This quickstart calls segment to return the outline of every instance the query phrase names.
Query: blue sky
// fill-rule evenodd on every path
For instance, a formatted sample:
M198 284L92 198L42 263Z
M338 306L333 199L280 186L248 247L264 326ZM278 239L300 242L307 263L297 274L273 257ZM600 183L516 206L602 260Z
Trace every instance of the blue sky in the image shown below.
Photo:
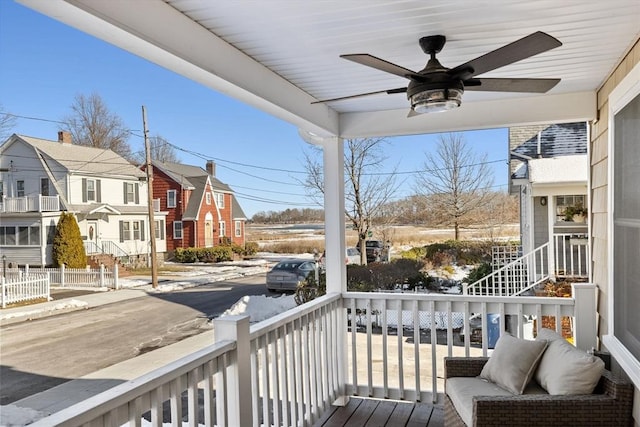
M295 179L302 179L304 152L308 146L299 136L294 126L232 99L140 58L11 1L0 0L0 102L6 112L39 120L19 118L12 132L37 137L55 140L60 125L50 121L57 121L70 114L70 107L76 94L98 93L111 111L119 115L135 134L142 135L142 104L147 110L147 119L150 136L159 135L186 151L178 151L181 163L204 166L206 157L217 161L217 178L233 187L248 218L260 211L278 211L288 208L318 207L304 196L305 191ZM438 134L389 138L387 170L413 171L423 168L425 152L436 149ZM465 132L465 139L478 155L486 154L494 172L496 190L506 190L507 172L507 129ZM409 177L397 196L401 198L412 193L413 181ZM143 139L133 135L129 141L134 151L143 150ZM283 169L282 173L264 168Z

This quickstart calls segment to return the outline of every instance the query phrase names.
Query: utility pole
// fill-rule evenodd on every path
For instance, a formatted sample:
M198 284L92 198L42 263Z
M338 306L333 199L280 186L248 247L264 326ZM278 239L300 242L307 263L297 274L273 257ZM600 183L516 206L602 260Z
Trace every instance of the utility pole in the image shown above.
M155 226L153 200L153 173L152 166L151 151L148 137L148 133L146 115L146 110L144 106L142 106L143 129L146 157L146 172L148 187L148 205L149 227L149 235L151 247L151 252L150 256L151 260L151 266L152 288L158 288L157 267L157 258L155 234Z

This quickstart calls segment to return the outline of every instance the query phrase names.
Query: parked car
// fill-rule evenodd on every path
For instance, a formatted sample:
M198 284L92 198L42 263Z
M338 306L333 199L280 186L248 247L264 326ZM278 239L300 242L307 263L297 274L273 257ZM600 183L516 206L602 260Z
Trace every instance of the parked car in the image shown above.
M345 261L347 265L352 264L361 264L361 253L359 249L354 247L348 247L350 248L346 248L346 254Z
M310 274L314 274L316 266L315 261L306 259L291 259L278 262L266 275L266 286L269 291L295 291L298 285L304 281Z
M366 252L367 262L377 262L382 261L382 257L384 249L384 242L380 240L367 240L365 243L366 248Z

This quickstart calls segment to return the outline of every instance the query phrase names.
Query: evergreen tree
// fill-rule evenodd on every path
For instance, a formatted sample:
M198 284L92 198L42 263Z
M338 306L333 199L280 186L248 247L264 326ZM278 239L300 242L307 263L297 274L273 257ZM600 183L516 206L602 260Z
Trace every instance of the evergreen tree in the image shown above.
M52 251L53 253L53 262L55 267L60 267L63 263L69 268L85 268L87 263L85 251L80 232L79 227L73 214L62 212L57 225L54 238Z

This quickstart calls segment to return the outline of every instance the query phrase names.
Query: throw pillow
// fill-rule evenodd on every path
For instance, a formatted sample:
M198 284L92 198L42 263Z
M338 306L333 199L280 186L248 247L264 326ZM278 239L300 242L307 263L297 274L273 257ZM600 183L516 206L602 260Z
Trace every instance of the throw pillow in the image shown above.
M522 394L525 388L531 379L538 363L547 345L547 341L539 340L538 341L519 339L505 332L498 340L495 348L489 359L483 368L480 377L491 381L515 394Z
M550 395L580 395L591 394L596 386L604 370L604 363L601 359L573 346L557 333L548 329L541 329L536 340L548 340L548 347L541 359L535 375L536 380Z

